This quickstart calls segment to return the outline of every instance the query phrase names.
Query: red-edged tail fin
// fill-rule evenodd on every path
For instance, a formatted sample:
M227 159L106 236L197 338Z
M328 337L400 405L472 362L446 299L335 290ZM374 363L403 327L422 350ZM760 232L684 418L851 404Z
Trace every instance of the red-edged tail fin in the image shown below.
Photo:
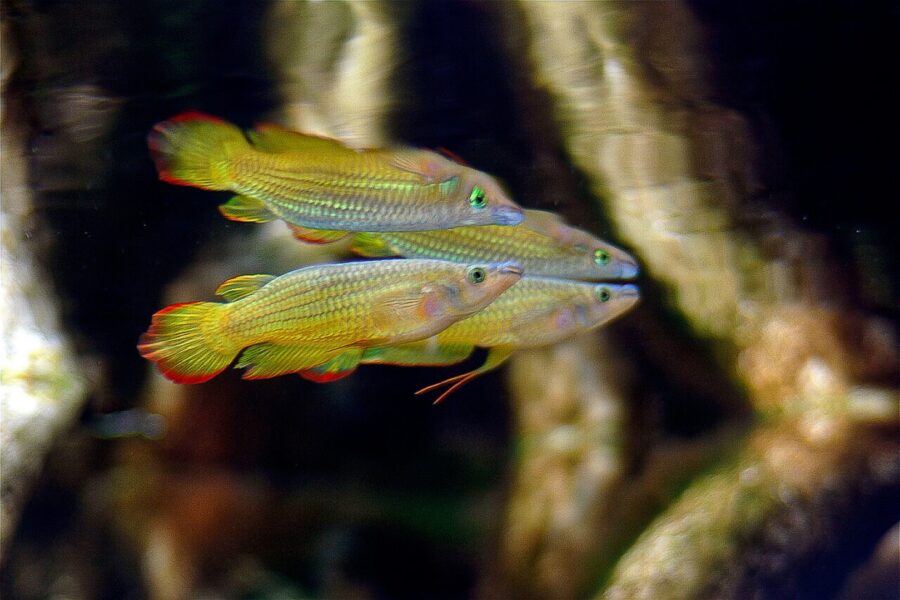
M212 190L229 189L229 166L233 157L249 149L249 143L240 129L234 125L217 117L198 112L187 112L156 124L148 137L148 145L160 179L170 183Z
M170 306L159 311L153 315L150 327L140 338L137 349L144 358L155 362L162 375L177 383L192 384L206 382L227 368L237 354L239 348L230 349L215 333L220 311L224 305L210 302L190 302Z

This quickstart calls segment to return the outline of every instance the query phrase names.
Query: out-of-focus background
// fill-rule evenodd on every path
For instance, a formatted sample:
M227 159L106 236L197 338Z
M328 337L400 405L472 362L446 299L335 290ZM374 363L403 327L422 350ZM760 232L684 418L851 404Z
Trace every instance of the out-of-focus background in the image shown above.
M898 454L898 323L897 164L899 8L889 2L475 2L134 0L130 2L2 1L2 354L0 358L0 593L5 598L349 598L867 599L900 597L900 458ZM133 347L154 311L170 302L204 299L227 277L347 258L346 248L301 246L280 222L264 226L227 222L215 208L227 196L159 183L145 145L152 124L187 109L203 110L248 127L263 120L368 146L406 144L450 150L500 178L522 206L548 209L636 254L643 266L641 307L601 332L553 348L519 353L502 371L479 379L436 408L413 391L459 370L365 367L345 380L322 386L293 377L246 383L233 370L199 387L165 382Z

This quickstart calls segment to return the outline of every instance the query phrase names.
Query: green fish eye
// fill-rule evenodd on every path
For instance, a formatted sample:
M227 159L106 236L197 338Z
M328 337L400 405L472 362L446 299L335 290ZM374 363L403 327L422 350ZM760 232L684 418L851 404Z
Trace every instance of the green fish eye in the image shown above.
M477 186L474 186L470 194L469 199L470 204L473 208L480 209L484 208L486 205L486 201L485 194L484 190Z
M611 299L611 295L609 290L605 287L596 288L596 296L599 302L603 303L607 302Z
M480 267L471 267L467 273L467 278L469 282L476 285L482 283L486 277L486 273L484 269Z
M611 257L609 253L601 249L597 249L594 253L594 262L599 266L606 266L610 261Z

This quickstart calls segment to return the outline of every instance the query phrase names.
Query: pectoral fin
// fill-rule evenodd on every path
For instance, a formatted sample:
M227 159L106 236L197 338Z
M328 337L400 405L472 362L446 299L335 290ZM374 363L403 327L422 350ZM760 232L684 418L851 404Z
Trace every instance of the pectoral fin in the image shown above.
M454 162L463 166L470 166L468 162L463 159L463 158L454 152L444 147L438 147L436 150L439 154L453 161Z
M378 330L387 332L395 330L398 322L410 323L415 319L419 319L423 328L428 328L430 323L443 317L447 307L444 299L439 292L431 286L426 286L426 289L417 292L411 291L384 298L378 306L372 312ZM436 330L429 333L437 333ZM427 331L424 335L430 335Z
M389 164L396 168L421 177L424 183L441 185L441 192L450 193L459 186L458 168L450 161L435 153L427 151L410 149L402 149L391 153L387 157Z

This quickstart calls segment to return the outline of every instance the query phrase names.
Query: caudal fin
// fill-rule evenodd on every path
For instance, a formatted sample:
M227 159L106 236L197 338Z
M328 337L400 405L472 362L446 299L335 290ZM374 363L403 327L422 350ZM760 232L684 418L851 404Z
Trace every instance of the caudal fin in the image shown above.
M148 145L160 179L170 183L212 190L225 190L230 184L229 167L234 156L249 149L249 143L240 129L234 125L216 117L197 112L187 112L155 125L148 138Z
M172 305L154 314L149 330L141 336L137 348L143 357L155 362L162 375L177 383L203 383L226 369L241 348L232 349L213 333L223 304L209 302L191 302Z

